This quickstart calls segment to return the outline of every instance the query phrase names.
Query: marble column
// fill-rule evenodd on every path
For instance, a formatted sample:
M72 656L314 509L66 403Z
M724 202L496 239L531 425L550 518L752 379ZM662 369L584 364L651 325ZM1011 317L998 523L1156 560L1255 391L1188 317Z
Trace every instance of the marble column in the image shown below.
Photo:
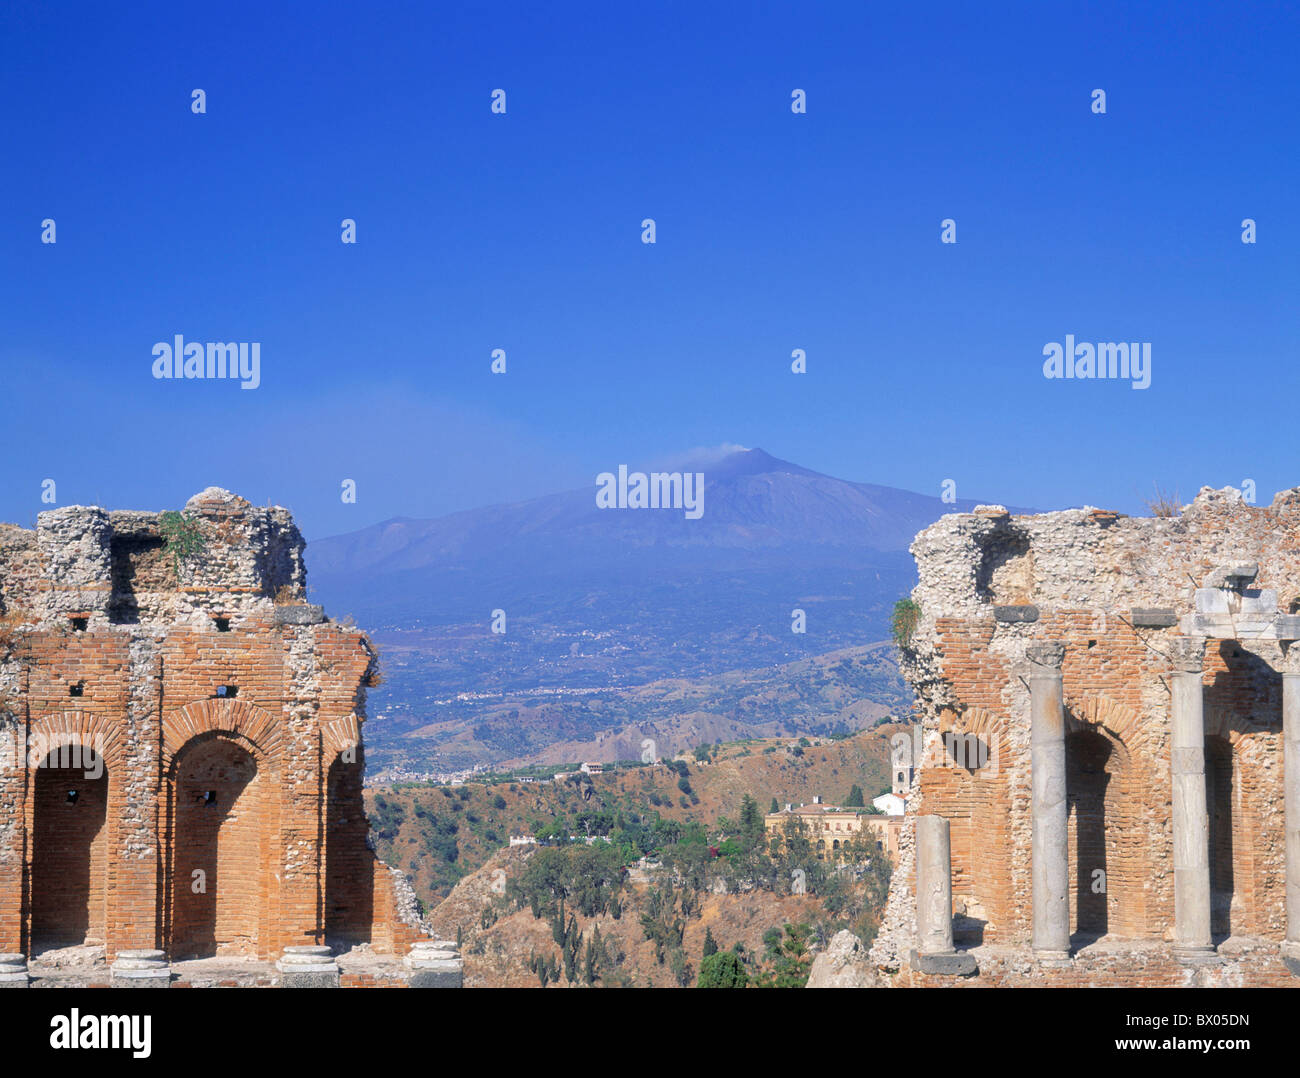
M950 825L948 819L935 815L923 815L916 819L917 898L916 903L918 947L911 954L912 969L925 974L968 976L978 972L974 955L956 952L953 941L952 916Z
M1025 652L1030 665L1031 722L1032 840L1032 946L1039 961L1050 964L1069 961L1070 933L1065 740L1062 676L1064 645L1057 643L1034 643Z
M1209 832L1205 770L1202 671L1205 643L1204 637L1175 637L1171 654L1174 667L1171 680L1171 750L1175 916L1174 951L1181 959L1194 961L1215 954L1211 938L1211 902L1209 856Z
M20 953L5 953L0 955L0 988L27 988L29 984L29 974L26 956Z
M321 945L292 945L284 948L284 953L275 965L281 974L281 988L340 988L340 970L329 946Z
M933 814L917 817L916 829L917 867L917 906L918 948L922 955L950 954L954 951L952 925L950 828L948 819Z

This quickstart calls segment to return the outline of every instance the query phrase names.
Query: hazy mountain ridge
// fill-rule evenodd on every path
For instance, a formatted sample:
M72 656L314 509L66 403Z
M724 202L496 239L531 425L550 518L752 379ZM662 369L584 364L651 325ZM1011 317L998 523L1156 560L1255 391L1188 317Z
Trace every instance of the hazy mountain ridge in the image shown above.
M838 480L752 448L675 466L704 473L704 516L691 520L680 510L600 509L592 487L425 520L398 518L308 545L311 596L337 615L352 613L387 653L386 684L372 692L367 738L372 766L402 763L418 770L445 770L545 752L546 724L555 724L554 740L574 749L597 740L603 715L621 743L630 740L637 720L652 718L661 731L689 728L735 736L809 728L809 699L783 698L761 717L740 709L734 678L684 725L664 712L673 702L628 696L627 707L617 704L619 691L675 678L708 678L753 669L755 692L770 679L771 668L886 639L893 603L913 587L916 572L906 549L915 534L945 513L974 507L889 487ZM891 664L881 664L853 689L893 710L906 694ZM517 695L543 687L610 689L603 701L573 697L545 704ZM504 719L515 708L529 717L523 741ZM489 630L494 610L505 611L506 634ZM795 609L805 612L806 633L791 632ZM844 715L839 704L825 707L827 720Z

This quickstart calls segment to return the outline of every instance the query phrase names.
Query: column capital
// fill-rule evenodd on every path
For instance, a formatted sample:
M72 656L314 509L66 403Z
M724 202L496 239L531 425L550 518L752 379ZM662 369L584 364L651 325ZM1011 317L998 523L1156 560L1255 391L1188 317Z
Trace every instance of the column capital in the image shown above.
M1283 676L1300 676L1300 640L1281 643L1280 647L1281 657L1279 664L1279 668Z
M1043 641L1029 644L1025 651L1026 658L1030 665L1030 676L1038 676L1059 674L1062 666L1065 653L1065 644Z
M1202 672L1206 642L1205 637L1187 636L1177 636L1173 638L1169 654L1175 672L1198 673Z

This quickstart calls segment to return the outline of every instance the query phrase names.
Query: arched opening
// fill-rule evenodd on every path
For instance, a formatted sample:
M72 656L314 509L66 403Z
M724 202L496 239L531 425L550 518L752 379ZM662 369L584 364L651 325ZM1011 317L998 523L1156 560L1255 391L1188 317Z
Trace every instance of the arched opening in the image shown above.
M77 762L81 766L56 766L69 761L66 749L53 749L34 773L31 873L30 879L31 949L34 954L54 947L105 943L109 836L107 818L109 779L102 757L91 754Z
M1235 888L1234 881L1233 811L1236 792L1234 785L1233 750L1228 740L1220 736L1206 736L1205 741L1205 765L1209 827L1209 853L1211 896L1211 935L1226 937L1233 933L1231 911Z
M1134 788L1140 782L1125 746L1116 736L1099 728L1086 728L1067 735L1066 752L1069 862L1073 876L1070 897L1073 944L1080 947L1104 935L1139 939L1147 935L1145 890L1151 861L1143 816L1144 790Z
M1108 769L1112 754L1111 742L1092 730L1071 734L1066 741L1069 861L1074 877L1071 899L1071 918L1074 931L1086 941L1106 934L1110 930L1108 901L1109 875L1107 832L1108 794L1112 779Z
M197 737L181 753L176 762L173 790L171 954L176 959L229 955L257 955L260 917L264 899L264 874L270 871L269 830L265 822L267 785L252 754L235 741L217 733Z
M366 843L369 825L365 814L361 783L363 767L359 760L349 763L339 755L330 766L327 779L325 925L328 942L346 944L371 943L374 896L373 859Z

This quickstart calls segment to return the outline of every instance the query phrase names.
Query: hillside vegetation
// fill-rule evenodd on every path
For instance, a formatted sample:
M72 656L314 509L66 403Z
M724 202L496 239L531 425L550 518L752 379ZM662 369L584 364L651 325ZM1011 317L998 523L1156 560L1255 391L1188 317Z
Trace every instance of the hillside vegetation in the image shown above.
M510 834L600 836L639 829L667 842L680 836L685 825L695 824L710 828L736 812L747 794L766 812L773 804L811 802L817 794L830 803L846 800L854 784L861 787L868 800L889 788L889 738L900 727L884 726L840 739L757 739L700 749L707 762L694 758L671 765L628 765L595 776L576 775L559 782L505 781L448 786L415 783L367 789L366 802L380 858L409 874L426 909L435 905L458 881L476 871L509 842Z

